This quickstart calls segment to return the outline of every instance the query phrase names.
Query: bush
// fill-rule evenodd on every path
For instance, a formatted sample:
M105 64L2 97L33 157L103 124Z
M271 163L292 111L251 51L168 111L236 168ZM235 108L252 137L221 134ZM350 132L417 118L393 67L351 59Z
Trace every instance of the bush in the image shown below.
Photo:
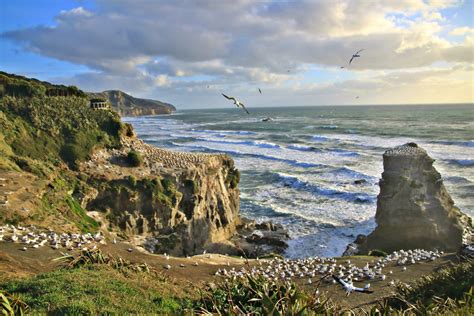
M132 175L131 174L128 178L128 180L129 184L133 187L136 187L137 183L137 181L136 177L135 177Z
M373 250L370 250L368 254L369 256L386 257L388 254L385 252L381 250L375 249L371 249Z
M238 169L233 168L231 169L230 169L226 179L226 181L230 187L232 189L233 189L237 187L239 182L240 182L240 173Z
M80 147L75 144L66 144L66 145L62 147L60 154L63 160L71 166L73 167L77 166L78 162L86 159L87 155L83 148Z
M232 281L225 281L216 288L211 288L203 295L201 300L196 307L209 314L214 313L228 315L291 315L332 314L336 313L335 306L327 300L322 300L318 295L309 295L300 291L293 283L285 283L247 276L246 278L239 279Z
M129 152L127 156L127 162L128 162L130 166L135 167L141 166L143 163L143 159L140 153L136 151L133 150Z

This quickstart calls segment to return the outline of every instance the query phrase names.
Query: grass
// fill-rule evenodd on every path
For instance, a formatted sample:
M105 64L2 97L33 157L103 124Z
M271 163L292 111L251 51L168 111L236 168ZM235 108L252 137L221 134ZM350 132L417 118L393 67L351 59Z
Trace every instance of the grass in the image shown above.
M474 262L471 260L463 263L453 264L438 271L422 277L411 286L399 285L397 289L397 294L388 300L390 306L396 309L410 309L416 311L429 311L430 309L445 310L448 312L467 309L474 313L474 307L472 297L472 293L474 290Z
M179 313L187 303L172 295L174 291L173 287L163 280L147 274L139 273L133 273L125 275L109 266L98 265L93 267L73 269L63 269L43 274L27 279L15 280L0 284L0 287L9 293L13 293L28 305L32 314L45 313L58 315L71 314L108 314Z
M92 218L87 215L86 212L74 198L70 196L65 196L65 200L70 209L78 218L78 219L74 221L76 222L78 227L84 232L93 232L97 231L100 225Z

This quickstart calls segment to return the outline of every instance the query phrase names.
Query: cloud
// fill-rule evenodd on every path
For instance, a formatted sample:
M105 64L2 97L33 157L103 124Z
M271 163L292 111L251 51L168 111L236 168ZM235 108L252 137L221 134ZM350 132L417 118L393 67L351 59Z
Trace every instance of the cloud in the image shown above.
M171 89L200 90L198 84L228 86L237 89L250 83L274 85L281 88L288 82L298 81L309 64L324 69L336 69L347 64L352 54L363 47L365 51L348 68L362 76L368 72L417 69L439 63L472 63L472 28L458 28L451 31L452 35L466 35L460 43L451 42L440 35L445 28L445 19L438 10L458 5L460 1L421 0L379 1L375 0L291 1L264 1L242 0L231 1L203 0L193 1L97 0L95 10L87 10L82 7L59 12L54 26L38 26L6 32L3 37L21 44L26 50L57 59L87 66L92 71L67 79L85 88L95 90L107 84L131 92L151 93L157 89L161 92ZM334 84L331 78L327 84Z
M455 36L459 36L467 34L474 34L474 28L468 27L460 27L453 29L450 33L450 34Z

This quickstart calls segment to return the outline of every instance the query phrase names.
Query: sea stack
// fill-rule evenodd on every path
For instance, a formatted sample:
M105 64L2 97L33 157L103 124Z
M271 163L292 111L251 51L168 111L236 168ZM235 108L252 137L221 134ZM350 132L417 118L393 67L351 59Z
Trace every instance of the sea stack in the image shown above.
M383 155L384 172L380 181L380 194L378 195L376 216L377 228L365 238L358 238L357 252L361 254L367 253L374 248L388 252L403 249L435 249L447 251L458 251L463 243L463 236L472 231L472 224L471 219L460 211L454 204L443 183L442 177L433 166L434 159L429 156L426 151L414 143L409 143L387 150Z

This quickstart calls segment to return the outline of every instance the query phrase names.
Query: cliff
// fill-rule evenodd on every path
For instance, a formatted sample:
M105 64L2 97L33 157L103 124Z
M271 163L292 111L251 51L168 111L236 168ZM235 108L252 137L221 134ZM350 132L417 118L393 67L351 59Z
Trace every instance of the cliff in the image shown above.
M166 252L176 255L187 255L200 253L205 250L223 253L260 255L264 251L283 251L287 244L276 239L288 237L282 229L259 229L265 232L265 237L255 240L247 235L260 228L248 224L242 225L239 215L239 172L228 155L173 152L149 146L136 137L131 125L122 123L116 111L90 109L88 95L74 87L59 86L15 75L0 74L0 161L0 224L31 225L64 233L101 231L145 248L152 252Z
M454 204L443 183L442 177L433 166L434 159L428 156L427 152L412 142L386 151L383 156L384 171L380 183L380 194L378 195L376 217L377 227L368 237L358 236L357 248L359 253L366 253L372 249L377 249L389 252L402 249L435 249L447 251L458 251L463 243L463 239L470 235L472 231L471 219L460 211Z
M84 162L80 168L82 174L87 175L89 185L97 190L93 194L80 199L86 209L96 212L96 220L107 224L109 230L123 232L137 243L144 245L148 251L160 253L166 252L175 255L187 255L201 253L205 249L228 249L231 253L234 246L227 240L236 233L237 226L240 222L239 207L238 172L235 168L232 159L226 155L216 155L173 152L149 146L133 136L122 138L122 145L120 149L107 149L96 152L89 161ZM135 152L141 157L139 166L132 166L128 160L129 152Z
M122 116L135 116L146 115L169 114L176 110L174 106L170 104L155 100L136 98L121 91L117 90L110 90L97 93L87 93L92 98L100 98L108 100L111 104L114 110Z

